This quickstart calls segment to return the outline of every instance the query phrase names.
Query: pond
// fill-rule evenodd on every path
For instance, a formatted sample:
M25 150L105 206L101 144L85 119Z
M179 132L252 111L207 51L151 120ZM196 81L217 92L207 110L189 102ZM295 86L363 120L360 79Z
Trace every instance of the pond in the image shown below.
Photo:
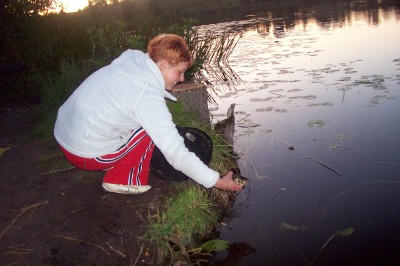
M238 265L386 265L400 262L400 148L400 10L398 5L377 6L374 1L313 1L314 5L274 9L260 5L255 10L241 13L243 18L201 26L204 31L230 31L243 34L226 64L204 74L213 83L208 90L215 102L209 104L214 123L223 119L230 104L235 103L235 130L234 149L241 157L239 163L242 175L251 179L245 189L238 194L234 207L235 215L226 226L220 228L220 237L232 243L245 243L248 247L246 255L242 257L222 252L216 256L218 260L231 260Z

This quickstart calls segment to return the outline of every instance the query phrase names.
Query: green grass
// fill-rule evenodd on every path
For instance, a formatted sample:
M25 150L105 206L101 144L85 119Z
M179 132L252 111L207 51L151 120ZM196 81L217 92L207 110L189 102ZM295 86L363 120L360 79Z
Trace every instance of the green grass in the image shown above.
M189 262L191 259L189 255L190 248L189 247L191 243L196 243L207 237L218 222L219 216L213 209L214 203L209 197L208 191L206 189L194 184L190 185L186 184L177 195L167 199L164 204L161 210L159 209L153 216L149 216L150 225L146 233L145 238L151 241L157 248L159 254L163 254L157 259L164 263L168 262L172 264L179 261L185 261Z

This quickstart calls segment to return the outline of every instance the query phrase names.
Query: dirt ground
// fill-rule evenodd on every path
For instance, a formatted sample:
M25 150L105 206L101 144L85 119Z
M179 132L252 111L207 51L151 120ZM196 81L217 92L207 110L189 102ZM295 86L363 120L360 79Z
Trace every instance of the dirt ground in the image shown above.
M58 153L57 148L45 141L30 138L34 125L30 115L31 105L20 105L0 106L0 147L4 152L0 157L0 265L154 265L152 250L146 248L140 240L146 229L147 222L140 217L146 218L148 211L154 208L167 195L173 193L172 184L154 177L150 177L151 190L141 195L123 195L105 192L101 186L103 173L99 172L90 173L74 169L66 170L53 173L49 172L56 162L49 160L47 165L43 165L43 155Z

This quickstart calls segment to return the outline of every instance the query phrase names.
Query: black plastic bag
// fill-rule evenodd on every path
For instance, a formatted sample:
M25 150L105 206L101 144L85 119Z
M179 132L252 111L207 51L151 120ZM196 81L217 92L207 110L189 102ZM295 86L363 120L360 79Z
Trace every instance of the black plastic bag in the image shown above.
M184 127L176 126L179 133L184 139L185 146L192 152L194 152L199 158L202 161L208 166L211 161L213 146L212 141L208 135L204 132L198 129L190 127ZM186 175L179 171L173 168L167 161L164 156L159 149L155 146L152 157L151 161L150 170L153 175L161 179L168 181L184 181L190 179Z

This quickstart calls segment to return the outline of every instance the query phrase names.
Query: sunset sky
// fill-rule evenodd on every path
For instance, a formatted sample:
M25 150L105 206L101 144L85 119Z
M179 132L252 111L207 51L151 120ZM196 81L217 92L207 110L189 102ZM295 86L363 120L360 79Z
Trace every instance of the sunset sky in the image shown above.
M62 1L64 5L64 11L67 12L75 12L81 9L82 9L88 5L88 1L86 0L62 0Z

